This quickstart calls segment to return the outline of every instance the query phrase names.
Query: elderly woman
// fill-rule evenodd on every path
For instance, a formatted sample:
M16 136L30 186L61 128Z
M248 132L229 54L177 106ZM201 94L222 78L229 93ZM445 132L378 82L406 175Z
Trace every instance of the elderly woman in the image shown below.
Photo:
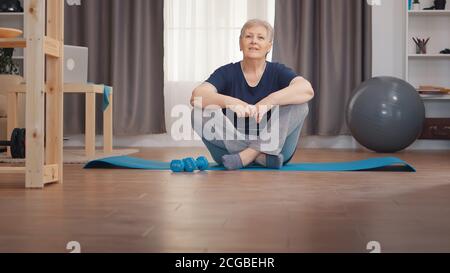
M243 58L241 62L229 64L219 68L202 84L193 91L191 103L194 107L192 115L192 124L195 131L199 134L215 161L229 170L235 170L243 168L253 163L269 168L278 169L291 160L295 152L304 121L309 111L307 103L314 97L314 92L310 83L283 64L267 62L266 58L272 47L274 35L273 27L267 22L260 20L250 20L242 28L240 38L240 49L243 53ZM214 139L204 137L206 126L213 122ZM268 140L276 145L264 145ZM228 140L225 136L236 136ZM204 114L208 111L215 113ZM231 110L233 115L228 115Z

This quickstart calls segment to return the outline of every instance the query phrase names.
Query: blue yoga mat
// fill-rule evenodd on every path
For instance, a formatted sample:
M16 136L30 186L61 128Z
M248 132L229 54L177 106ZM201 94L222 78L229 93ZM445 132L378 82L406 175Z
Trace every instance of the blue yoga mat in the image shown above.
M416 172L415 168L404 161L394 157L384 157L380 158L373 158L365 160L346 162L324 163L295 163L289 164L276 171L289 172L293 172L297 171L304 172L333 172L356 171L388 171L411 172ZM87 169L113 169L111 168L128 169L157 170L170 170L170 163L142 159L125 156L119 156L95 160L87 163L85 167ZM242 170L253 171L274 171L273 169L269 169L258 166L251 166ZM208 170L215 171L223 171L225 168L212 163Z

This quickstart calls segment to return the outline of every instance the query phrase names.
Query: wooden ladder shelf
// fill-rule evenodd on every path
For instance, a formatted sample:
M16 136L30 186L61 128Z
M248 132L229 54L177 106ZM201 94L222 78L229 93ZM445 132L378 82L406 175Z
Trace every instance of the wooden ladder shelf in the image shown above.
M24 0L25 27L24 38L8 39L0 39L0 48L25 48L25 79L27 83L26 88L26 160L25 167L0 167L0 175L7 174L25 174L25 188L43 188L47 183L63 182L63 65L64 31L64 0Z

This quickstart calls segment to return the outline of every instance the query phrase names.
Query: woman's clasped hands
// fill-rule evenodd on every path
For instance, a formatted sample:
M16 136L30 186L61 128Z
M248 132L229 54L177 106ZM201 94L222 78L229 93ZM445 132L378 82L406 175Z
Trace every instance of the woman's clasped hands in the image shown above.
M237 99L230 104L227 108L236 113L238 118L254 118L260 124L266 114L268 112L275 106L273 102L267 97L259 102L255 105L252 105Z

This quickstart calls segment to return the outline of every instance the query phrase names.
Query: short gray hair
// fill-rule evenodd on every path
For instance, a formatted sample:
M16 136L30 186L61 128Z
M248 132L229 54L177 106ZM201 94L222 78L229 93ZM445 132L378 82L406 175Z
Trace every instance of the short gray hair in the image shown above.
M266 28L270 42L273 42L274 38L274 29L271 24L266 21L258 19L251 19L245 23L241 30L240 38L242 39L244 36L246 30L252 27L257 26L261 26L265 28Z

